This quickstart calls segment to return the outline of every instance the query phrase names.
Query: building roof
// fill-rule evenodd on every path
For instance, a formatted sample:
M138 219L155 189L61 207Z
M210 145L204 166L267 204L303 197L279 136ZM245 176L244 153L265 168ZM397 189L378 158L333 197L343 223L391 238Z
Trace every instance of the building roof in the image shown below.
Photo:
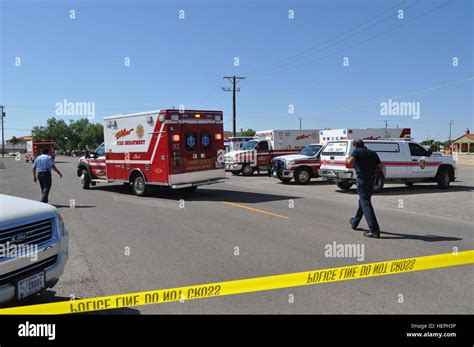
M474 134L463 134L454 140L453 143L474 143Z

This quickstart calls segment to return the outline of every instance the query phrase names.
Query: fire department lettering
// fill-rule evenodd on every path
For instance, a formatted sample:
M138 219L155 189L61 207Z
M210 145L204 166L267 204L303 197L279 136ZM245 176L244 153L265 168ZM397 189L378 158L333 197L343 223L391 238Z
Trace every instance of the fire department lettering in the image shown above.
M296 137L296 139L297 141L308 138L312 135L309 134L303 134Z
M122 145L140 145L145 144L145 140L126 140L124 141L117 141L117 143L115 143L119 146Z
M187 160L186 163L186 169L187 171L205 169L212 168L212 163L211 159L196 159L194 160Z
M119 131L115 134L115 137L117 140L121 138L129 135L134 129L132 128L130 129L123 129Z

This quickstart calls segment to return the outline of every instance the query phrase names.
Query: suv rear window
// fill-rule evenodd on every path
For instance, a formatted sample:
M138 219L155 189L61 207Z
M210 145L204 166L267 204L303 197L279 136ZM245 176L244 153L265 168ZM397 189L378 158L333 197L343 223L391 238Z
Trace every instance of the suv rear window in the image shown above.
M322 152L323 157L324 156L326 155L331 156L342 156L346 155L348 143L346 142L329 142L325 147Z
M392 143L386 142L388 143L378 142L365 142L365 146L369 149L376 152L393 152L397 153L401 151L400 150L398 143Z

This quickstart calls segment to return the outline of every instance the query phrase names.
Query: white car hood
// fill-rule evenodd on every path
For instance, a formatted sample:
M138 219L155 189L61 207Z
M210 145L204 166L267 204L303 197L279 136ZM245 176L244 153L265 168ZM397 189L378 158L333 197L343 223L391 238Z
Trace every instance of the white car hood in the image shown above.
M14 226L28 223L43 219L52 218L57 215L57 210L54 206L36 201L31 200L8 195L0 194L0 230L10 226Z
M296 160L301 160L308 159L309 157L305 155L299 154L293 154L291 155L287 155L276 157L272 160L276 160L276 159L289 161Z

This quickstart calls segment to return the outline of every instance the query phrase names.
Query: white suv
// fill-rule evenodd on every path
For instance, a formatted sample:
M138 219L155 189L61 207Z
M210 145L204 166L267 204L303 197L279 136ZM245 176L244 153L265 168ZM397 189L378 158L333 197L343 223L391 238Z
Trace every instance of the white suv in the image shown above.
M26 199L0 194L0 304L14 299L20 300L40 292L45 289L53 287L58 281L64 270L68 257L68 234L61 217L54 206Z
M380 192L383 188L385 182L404 182L408 187L417 182L437 182L439 188L447 189L451 182L455 180L457 168L452 156L434 153L415 142L411 141L394 139L395 140L364 140L365 146L377 153L384 167L384 171L376 174L374 185L374 192ZM344 141L331 141L322 149L320 174L323 178L335 180L339 188L346 190L350 189L356 179L356 174L353 168L346 167L346 160L354 149L353 144L354 140L346 140Z

